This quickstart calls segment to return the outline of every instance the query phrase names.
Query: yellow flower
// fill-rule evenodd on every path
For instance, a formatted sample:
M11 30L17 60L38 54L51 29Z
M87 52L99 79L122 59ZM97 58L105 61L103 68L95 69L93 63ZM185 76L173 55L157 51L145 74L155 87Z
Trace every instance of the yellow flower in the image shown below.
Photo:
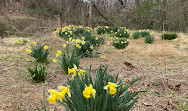
M79 49L81 49L81 46L78 46Z
M80 69L80 72L79 70L78 75L79 75L82 76L80 75L85 76L85 70Z
M63 46L65 49L66 45L66 44L64 44Z
M26 59L27 63L29 60L27 57Z
M74 63L74 68L70 68L72 69L68 68L68 75L72 73L73 73L72 77L74 78L76 75L77 67Z
M94 87L90 84L89 88L86 84L85 90L82 92L84 97L86 98L90 98L91 94L95 99L96 90L92 88Z
M32 50L28 50L28 53L31 54L32 52Z
M71 90L67 87L63 86L58 86L58 89L61 89L61 95L64 100L65 96L66 92L70 98L71 96L71 94L69 90Z
M97 37L94 39L98 40L98 37Z
M56 59L53 59L53 63L56 63Z
M76 47L79 47L79 44L76 44Z
M49 48L48 47L46 44L44 47L45 50Z
M105 56L101 56L101 58L107 58Z
M110 94L112 94L112 95L116 93L117 91L115 87L119 87L114 83L110 82L107 83L109 84L105 86L104 89L107 90L107 93L109 89L110 90Z
M70 42L72 38L69 38L69 40Z
M153 34L155 32L150 32Z
M110 44L108 41L108 46Z
M36 45L36 42L33 42L33 45Z
M73 40L72 38L72 42L75 42L74 38Z
M68 44L68 41L66 41L66 44Z
M56 57L59 57L61 55L57 54L56 53Z
M122 44L125 42L121 41Z
M30 42L30 40L26 40L29 42Z
M56 99L62 101L62 99L61 92L55 91L57 90L50 89L47 91L51 94L50 95L48 99L48 101L49 101L54 104L56 103Z
M82 37L82 40L85 40L85 37Z
M29 50L27 47L25 51L28 52Z
M31 46L28 46L28 49L31 49Z
M62 53L59 49L57 52L58 56L59 55Z
M85 43L85 41L80 42L82 43L83 46Z
M89 47L92 49L94 49L94 47L92 46Z

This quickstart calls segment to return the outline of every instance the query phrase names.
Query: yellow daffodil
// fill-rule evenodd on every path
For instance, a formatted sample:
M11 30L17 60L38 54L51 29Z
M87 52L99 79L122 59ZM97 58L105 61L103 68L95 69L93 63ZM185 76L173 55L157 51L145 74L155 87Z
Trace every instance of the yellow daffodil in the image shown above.
M151 32L152 35L154 32Z
M79 47L79 44L76 44L76 47Z
M26 59L27 63L29 60L27 57Z
M78 73L78 75L79 75L82 76L80 75L85 76L85 70L80 69Z
M82 40L85 40L85 37L82 37Z
M72 38L69 38L69 40L70 42Z
M48 48L47 44L46 46L45 44L44 49L47 50Z
M53 63L56 63L56 59L53 59Z
M104 56L99 56L102 58L107 58Z
M26 40L29 42L30 42L30 40Z
M36 45L36 42L33 42L33 45Z
M66 44L68 44L68 41L66 41Z
M94 47L92 46L89 47L92 49L94 49Z
M100 38L97 37L94 39L98 40Z
M90 84L89 87L86 85L85 90L82 92L84 97L86 98L90 98L91 94L95 99L96 90L92 88L94 87Z
M62 53L59 49L57 52L58 56L59 55Z
M68 95L68 97L71 97L71 94L69 90L71 90L67 87L63 86L58 86L58 89L61 89L61 95L64 100L66 92Z
M85 43L85 41L80 42L82 43L83 46Z
M62 100L61 92L55 91L57 90L50 89L47 91L51 94L50 95L48 99L48 101L49 101L54 104L56 103L56 99L57 100L63 101Z
M81 49L81 46L78 46L79 49Z
M74 68L70 68L72 69L68 68L68 74L72 74L70 73L74 74L71 76L74 78L76 75L77 67L74 63Z
M116 92L116 87L118 87L115 83L109 82L108 81L108 85L107 85L103 88L108 91L109 90L110 90L110 94L112 94L112 95L116 93L117 91Z
M65 49L66 45L66 44L64 44L63 46Z
M28 46L28 49L31 49L31 46Z
M32 50L28 50L28 53L31 54L32 52Z

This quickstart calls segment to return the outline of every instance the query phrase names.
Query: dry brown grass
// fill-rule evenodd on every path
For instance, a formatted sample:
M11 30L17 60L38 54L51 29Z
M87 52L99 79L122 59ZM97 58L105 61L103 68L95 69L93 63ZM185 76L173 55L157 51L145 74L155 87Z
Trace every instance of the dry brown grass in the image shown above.
M131 111L165 111L163 110L175 111L180 110L180 105L184 106L188 105L187 100L188 88L187 80L188 82L188 68L187 70L188 65L187 56L188 53L184 47L188 46L182 42L179 38L177 40L169 41L164 41L159 38L160 33L155 33L156 41L152 44L145 44L143 39L134 40L130 39L131 41L130 45L126 49L122 50L117 50L112 45L108 46L107 42L111 40L105 35L106 40L104 44L100 47L98 49L105 58L81 58L81 67L85 68L92 64L92 73L94 73L99 65L108 66L108 72L111 74L119 73L121 78L132 78L133 76L140 77L140 80L133 86L134 90L146 90L149 92L141 94L139 101L134 107ZM43 92L44 90L47 94L47 90L55 88L59 85L65 84L65 78L70 78L71 76L64 75L63 71L58 64L54 64L50 63L48 67L49 74L47 79L45 83L41 83L37 84L31 82L28 71L27 72L28 63L23 59L29 56L25 52L26 45L24 46L16 46L15 44L16 40L25 38L12 37L12 38L3 39L5 44L0 45L0 90L0 105L1 103L0 109L3 111L33 111L37 109L37 107L41 107L40 100L43 100ZM55 57L55 54L57 50L62 48L65 41L52 34L47 34L45 35L36 36L27 39L34 41L39 41L49 45L50 52L49 59L50 60ZM45 103L50 111L59 111L65 109L58 104L54 105L50 104L45 99ZM169 85L176 86L174 85L181 84L180 91L174 91L167 86ZM122 63L125 61L127 61L133 64L135 68L131 70Z

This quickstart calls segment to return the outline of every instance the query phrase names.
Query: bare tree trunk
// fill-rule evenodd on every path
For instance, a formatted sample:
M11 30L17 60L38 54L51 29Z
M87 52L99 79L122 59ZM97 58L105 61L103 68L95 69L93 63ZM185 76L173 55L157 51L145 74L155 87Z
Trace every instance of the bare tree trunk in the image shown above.
M164 0L163 3L162 18L161 19L161 31L163 31L163 27L164 23L166 20L166 6L167 0Z
M90 27L92 27L92 9L93 3L92 2L94 1L90 0L89 12L88 25Z
M82 22L83 28L85 26L84 21L84 11L82 6Z

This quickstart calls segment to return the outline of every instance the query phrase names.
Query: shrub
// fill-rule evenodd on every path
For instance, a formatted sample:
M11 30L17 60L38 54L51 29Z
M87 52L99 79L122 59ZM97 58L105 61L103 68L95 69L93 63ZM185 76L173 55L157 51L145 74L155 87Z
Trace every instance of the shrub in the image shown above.
M68 75L68 68L73 68L74 66L74 64L78 67L80 63L80 57L81 56L77 55L76 51L67 46L66 47L64 50L60 51L59 49L57 52L55 62L56 60L63 69L66 75L67 73Z
M145 31L141 31L141 33L140 31L141 37L145 37L146 35L150 35L150 32Z
M136 39L138 39L140 36L140 32L134 32L133 34L133 38Z
M114 32L116 33L112 35L115 37L124 38L128 38L130 35L128 30L126 29L120 28L120 30L119 28L117 32Z
M28 47L26 50L26 52L28 52L30 56L34 58L33 62L35 62L41 64L48 64L48 54L49 54L48 50L48 46L40 45L40 43L33 42L33 45L29 46Z
M76 73L76 76L71 80L68 79L67 82L68 87L62 86L58 86L58 88L61 91L57 91L53 89L48 90L50 93L48 100L54 104L57 102L64 106L66 110L67 111L129 111L136 102L139 97L136 97L141 91L136 92L128 91L128 88L135 83L138 79L132 79L131 82L123 86L125 80L120 80L118 83L118 74L113 76L107 73L107 67L103 70L100 66L97 71L94 79L92 79L90 73L88 72L84 73L86 71L82 71L83 73L80 71L75 70L75 71L70 70L74 73Z
M177 34L164 34L164 35L163 37L163 33L161 36L162 40L164 38L166 40L172 40L177 38L178 37Z
M44 65L35 64L35 67L33 71L31 68L28 68L28 72L29 71L31 76L33 80L33 81L38 83L46 80L47 73L46 66Z
M113 43L112 44L115 48L122 49L126 48L129 44L129 41L125 39L117 39L113 40Z
M145 38L145 43L147 43L152 44L154 41L154 37L153 37L150 35L146 35Z

